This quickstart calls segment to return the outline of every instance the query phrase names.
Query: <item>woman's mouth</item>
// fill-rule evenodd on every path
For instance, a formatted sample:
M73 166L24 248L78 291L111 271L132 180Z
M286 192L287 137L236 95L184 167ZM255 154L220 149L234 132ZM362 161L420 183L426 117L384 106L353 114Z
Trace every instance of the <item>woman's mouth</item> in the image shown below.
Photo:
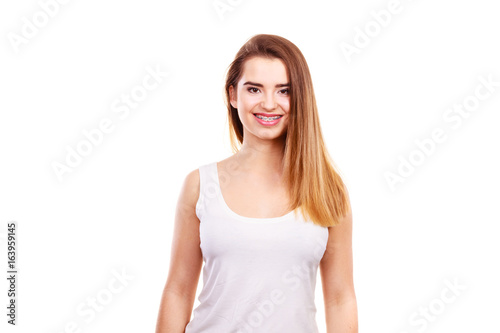
M277 124L279 121L283 116L284 115L278 115L254 114L255 117L258 122L263 125L270 126Z

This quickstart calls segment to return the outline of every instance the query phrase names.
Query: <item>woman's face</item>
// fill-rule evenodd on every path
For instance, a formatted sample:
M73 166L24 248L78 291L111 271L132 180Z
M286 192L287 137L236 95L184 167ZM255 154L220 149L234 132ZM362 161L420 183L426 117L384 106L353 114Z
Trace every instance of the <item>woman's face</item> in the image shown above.
M286 133L288 120L288 116L290 109L290 98L289 93L290 83L288 79L285 66L282 60L275 58L272 59L260 57L255 57L248 60L244 63L242 76L237 85L236 94L232 85L229 89L231 105L238 110L239 118L243 125L244 137L244 141L258 139L269 140L280 138Z

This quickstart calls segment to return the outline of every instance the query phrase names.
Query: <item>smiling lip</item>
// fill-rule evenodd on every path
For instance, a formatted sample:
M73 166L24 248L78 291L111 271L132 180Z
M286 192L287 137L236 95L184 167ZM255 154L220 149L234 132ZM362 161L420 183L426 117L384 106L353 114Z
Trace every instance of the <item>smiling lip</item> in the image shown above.
M254 115L259 115L267 117L281 116L283 116L279 114L265 113L254 113Z
M260 113L255 113L254 116L257 121L262 125L267 126L273 126L277 124L283 117L283 115L274 114ZM280 116L280 117L274 120L270 121L266 121L257 117L257 115L268 117Z

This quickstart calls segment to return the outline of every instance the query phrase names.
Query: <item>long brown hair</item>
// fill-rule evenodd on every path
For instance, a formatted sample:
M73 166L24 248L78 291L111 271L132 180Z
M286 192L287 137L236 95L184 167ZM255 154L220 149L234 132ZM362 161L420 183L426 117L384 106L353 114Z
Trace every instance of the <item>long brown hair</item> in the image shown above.
M229 86L236 87L241 77L245 61L255 56L281 59L285 64L290 85L290 108L284 153L282 163L284 180L290 194L290 205L289 210L300 210L303 216L318 225L327 227L338 225L342 217L346 215L351 210L347 190L326 148L320 126L315 96L310 72L305 59L298 47L288 40L280 36L267 34L258 34L249 39L239 50L227 71L225 87L225 100L228 111L228 118L231 147L234 153L238 151L243 141L243 126L239 118L237 109L232 107L230 101Z

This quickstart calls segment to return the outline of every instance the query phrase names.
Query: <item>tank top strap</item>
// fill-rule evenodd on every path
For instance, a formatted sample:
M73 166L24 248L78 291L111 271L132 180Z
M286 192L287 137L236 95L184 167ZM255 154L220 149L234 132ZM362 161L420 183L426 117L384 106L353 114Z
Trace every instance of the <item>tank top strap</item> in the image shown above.
M196 206L196 213L197 217L201 220L204 213L207 209L210 203L217 199L220 189L218 178L217 169L217 162L210 162L212 163L205 164L199 167L200 183L200 192L198 200Z

